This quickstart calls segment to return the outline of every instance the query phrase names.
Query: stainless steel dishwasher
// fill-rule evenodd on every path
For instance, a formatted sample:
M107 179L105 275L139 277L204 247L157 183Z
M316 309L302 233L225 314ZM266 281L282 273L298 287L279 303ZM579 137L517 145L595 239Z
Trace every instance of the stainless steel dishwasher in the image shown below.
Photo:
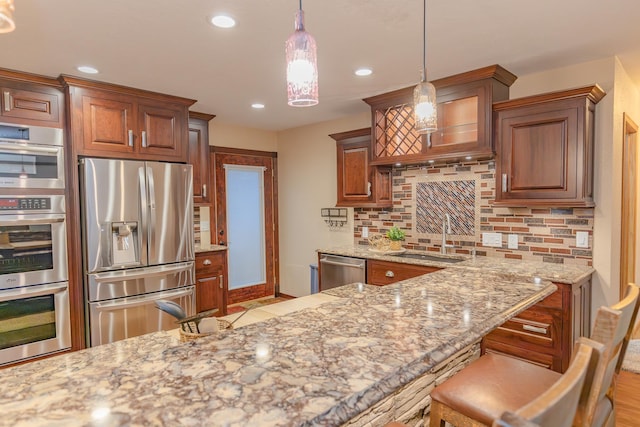
M364 259L332 255L323 254L320 259L320 291L352 283L359 282L365 283L366 279L366 260Z

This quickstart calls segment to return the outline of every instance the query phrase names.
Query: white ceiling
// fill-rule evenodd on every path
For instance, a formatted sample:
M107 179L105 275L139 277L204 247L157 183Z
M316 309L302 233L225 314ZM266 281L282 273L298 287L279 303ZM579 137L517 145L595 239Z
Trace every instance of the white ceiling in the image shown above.
M292 31L297 0L16 0L16 32L0 35L0 66L51 76L62 74L80 75L75 66L89 64L99 69L101 73L90 78L199 100L191 109L217 115L216 121L269 130L280 130L369 111L362 98L415 84L419 81L422 58L422 0L303 0L307 31L315 37L318 47L320 104L314 107L298 108L286 106L284 43ZM427 63L430 80L497 63L518 75L559 66L617 55L633 80L640 84L640 0L429 0L427 7ZM208 17L223 11L236 19L238 26L228 31L209 25ZM363 78L354 77L353 71L361 66L372 66L374 75ZM249 105L254 102L266 103L265 110L253 110Z

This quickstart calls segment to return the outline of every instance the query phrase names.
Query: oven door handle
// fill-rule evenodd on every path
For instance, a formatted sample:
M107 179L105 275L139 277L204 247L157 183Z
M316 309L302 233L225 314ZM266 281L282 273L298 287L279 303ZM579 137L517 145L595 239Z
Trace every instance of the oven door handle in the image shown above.
M29 145L28 146L23 144L18 141L12 140L8 140L0 138L0 149L4 150L20 152L18 153L23 154L27 154L31 153L36 154L57 154L61 148L52 148L39 146Z
M35 218L30 215L28 219L12 219L16 217L14 216L5 221L0 221L0 226L11 226L24 225L45 224L49 224L60 223L65 221L65 215L41 217Z
M10 301L18 299L31 298L46 295L56 294L67 290L68 287L66 283L64 284L50 285L34 286L18 288L6 291L0 291L0 302Z
M101 302L90 303L96 308L97 311L110 311L115 309L120 310L145 305L147 305L152 302L165 299L172 299L184 296L194 295L194 286L189 286L175 291L166 291L140 296L121 298L123 299Z

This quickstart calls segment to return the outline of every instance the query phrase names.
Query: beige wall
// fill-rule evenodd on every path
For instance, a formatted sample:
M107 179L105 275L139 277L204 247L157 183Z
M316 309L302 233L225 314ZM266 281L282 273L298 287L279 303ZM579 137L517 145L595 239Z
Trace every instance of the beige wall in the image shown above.
M276 132L255 129L220 123L215 118L209 122L209 145L273 152L277 152L277 136Z
M329 134L370 126L370 114L362 114L341 119L288 130L278 133L278 152L279 172L278 176L280 243L280 293L296 296L304 296L310 293L309 265L317 262L316 249L349 244L353 242L353 209L349 209L349 223L340 229L332 230L325 224L320 215L321 208L335 207L337 194L336 144Z

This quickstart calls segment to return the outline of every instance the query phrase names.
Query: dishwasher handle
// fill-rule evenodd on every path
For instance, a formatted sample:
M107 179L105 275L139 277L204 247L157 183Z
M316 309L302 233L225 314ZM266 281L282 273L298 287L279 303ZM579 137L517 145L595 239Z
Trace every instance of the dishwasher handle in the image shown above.
M365 264L364 262L362 263L354 264L337 262L328 260L327 258L321 258L320 262L324 264L339 266L346 267L361 269L365 268Z

